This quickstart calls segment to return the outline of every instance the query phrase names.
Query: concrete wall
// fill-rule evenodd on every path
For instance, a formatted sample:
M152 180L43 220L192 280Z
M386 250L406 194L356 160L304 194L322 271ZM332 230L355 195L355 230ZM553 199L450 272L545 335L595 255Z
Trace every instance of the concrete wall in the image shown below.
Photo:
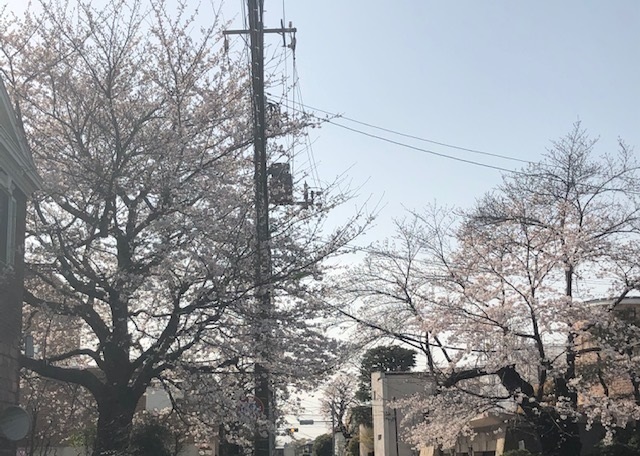
M434 382L426 373L410 372L399 373L393 372L384 373L375 371L372 375L372 403L374 451L376 456L413 456L419 453L403 440L404 427L402 423L404 416L400 410L393 407L393 401L416 394L426 395L434 392Z

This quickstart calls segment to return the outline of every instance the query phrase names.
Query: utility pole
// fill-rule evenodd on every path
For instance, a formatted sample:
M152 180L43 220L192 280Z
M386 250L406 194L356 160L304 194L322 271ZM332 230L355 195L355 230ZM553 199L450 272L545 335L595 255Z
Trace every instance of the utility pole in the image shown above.
M256 257L256 274L258 317L254 324L254 343L259 351L254 369L255 381L255 397L263 404L263 411L270 427L274 425L273 392L270 383L270 372L264 364L268 361L270 340L272 303L271 302L271 260L269 214L269 203L266 156L266 124L264 86L264 41L263 4L262 0L248 0L248 19L250 35L253 121L254 129L254 181L257 240ZM275 434L270 428L265 436L259 431L254 439L254 456L271 456L275 445Z
M270 428L266 436L257 431L254 441L254 456L272 456L275 446L274 396L267 364L271 356L270 345L272 326L271 278L272 274L269 217L269 202L266 141L266 122L264 84L264 33L281 33L284 39L285 33L295 33L296 29L282 27L278 29L264 29L263 18L263 0L247 0L249 30L229 30L224 32L225 35L249 33L251 53L251 80L254 147L254 180L256 227L255 275L257 310L253 324L255 346L257 351L254 369L255 383L255 397L268 421Z
M332 404L331 413L331 438L332 436L331 442L332 446L331 453L332 456L335 456L335 449L336 445L335 436L336 432L335 431L335 412Z

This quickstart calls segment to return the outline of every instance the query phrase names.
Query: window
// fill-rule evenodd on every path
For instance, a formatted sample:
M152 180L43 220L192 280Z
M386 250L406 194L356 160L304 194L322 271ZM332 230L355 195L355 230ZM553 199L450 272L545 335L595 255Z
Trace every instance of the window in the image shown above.
M9 196L0 186L0 262L6 262L7 254L7 242L8 238L9 218Z
M7 242L6 264L13 265L15 261L16 244L17 214L16 200L12 195L9 199L8 212Z
M4 190L0 189L0 262L4 263L8 265L13 265L15 261L17 218L17 208L16 199Z

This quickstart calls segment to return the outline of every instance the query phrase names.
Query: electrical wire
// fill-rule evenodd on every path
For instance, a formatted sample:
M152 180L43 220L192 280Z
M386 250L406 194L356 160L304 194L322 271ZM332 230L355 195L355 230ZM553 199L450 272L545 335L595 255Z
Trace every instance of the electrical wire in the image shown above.
M415 146L370 133L338 123L332 120L324 119L324 121L332 125L360 134L372 138L392 144L402 147L452 160L461 162L473 165L519 175L528 175L528 173L498 166L484 163L438 152L431 150Z
M282 31L284 43L284 77L282 91L282 95L287 105L289 102L289 91L288 87L289 75L289 49L286 45L285 31ZM285 146L285 150L288 156L287 157L290 164L292 175L295 175L294 159L295 155L295 139L287 135L285 139L286 143ZM282 23L283 27L287 23L286 18L286 13L285 0L282 0ZM294 52L292 48L290 52Z
M349 131L412 150L460 162L517 175L525 176L529 173L464 158L416 146L375 134L337 122L333 119L323 118L308 112L307 109L318 112L371 128L414 140L481 155L529 164L534 164L533 162L513 157L455 145L413 135L358 120L304 104L300 87L300 79L297 69L295 54L292 49L293 60L292 79L293 77L291 106L290 107L286 80L283 86L283 94L282 99L286 108L303 113L305 115L312 115L324 122ZM320 186L320 180L317 163L309 135L305 135L306 148L309 158L309 170L315 186ZM286 72L288 69L288 52L286 48L283 56L276 66L280 66L283 58ZM283 1L283 16L285 12L285 6ZM243 18L246 23L246 17L243 13ZM638 192L629 191L634 194Z
M305 135L306 146L306 150L308 154L311 177L313 181L313 186L317 187L321 187L321 180L317 168L318 168L312 144L309 135ZM302 111L292 106L292 109L301 112L306 115L304 108L299 74L297 68L296 60L294 55L293 64L293 75L295 83L294 94L297 94L299 100L298 104L303 107Z
M316 116L308 112L304 109L305 105L301 102L298 104L303 108L290 107L293 109L307 115L312 115L323 122L378 140L421 152L465 163L505 172L520 175L528 175L528 173L485 163L454 156L415 146L388 138L345 125L344 125L333 120ZM312 109L310 106L306 106Z
M309 109L327 114L337 118L342 118L366 126L401 136L456 149L493 157L511 160L533 165L537 163L503 155L453 145L411 135L403 133L390 129L373 125L353 119L347 118L331 112L311 107L300 102L298 103L301 108L291 107L293 109L306 115L313 115L320 121L375 139L421 152L449 159L504 172L516 175L528 176L532 173L522 170L516 170L467 159L419 147L368 132L339 123L332 119L317 116L309 113L306 109ZM640 191L628 189L614 188L601 188L597 186L584 184L586 188L602 191L622 192L635 195L640 194Z
M535 164L533 162L506 155L488 152L476 149L468 148L434 140L421 137L414 135L401 132L362 121L336 113L328 111L322 109L299 103L301 107L326 114L331 116L371 128L383 131L407 138L416 140L454 149L492 157L498 158L529 164Z

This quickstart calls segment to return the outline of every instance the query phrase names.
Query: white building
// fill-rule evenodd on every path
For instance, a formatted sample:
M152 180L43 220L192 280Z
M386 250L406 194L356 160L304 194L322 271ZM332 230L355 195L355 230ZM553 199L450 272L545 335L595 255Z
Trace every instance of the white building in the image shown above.
M408 397L415 394L434 394L435 383L428 374L415 372L373 372L372 377L372 407L374 450L376 456L416 456L420 453L402 439L403 432L402 423L404 416L400 410L393 407L394 400Z
M499 456L508 448L534 448L531 435L525 429L519 430L514 421L517 415L488 413L480 415L469 421L469 425L474 431L475 436L471 438L460 436L454 448L438 451L433 447L423 447L417 450L403 440L404 429L403 422L404 415L401 410L393 407L393 400L409 397L416 394L430 395L435 393L435 383L428 373L415 372L389 373L372 373L372 390L373 440L375 456L432 456L436 455L471 456Z

